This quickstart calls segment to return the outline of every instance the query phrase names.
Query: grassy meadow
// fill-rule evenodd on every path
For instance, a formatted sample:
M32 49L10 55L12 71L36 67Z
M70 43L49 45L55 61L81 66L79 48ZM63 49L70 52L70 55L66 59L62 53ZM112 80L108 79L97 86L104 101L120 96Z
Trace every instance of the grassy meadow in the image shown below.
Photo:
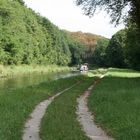
M77 103L77 99L93 82L93 78L85 77L84 76L84 80L79 84L73 88L63 94L54 100L50 106L48 108L44 117L42 121L41 130L41 134L40 132L41 138L43 140L84 140L89 140L89 138L85 136L84 132L81 129L81 127L77 119L76 111Z
M41 102L43 100L48 98L54 94L78 82L78 81L82 81L83 77L81 76L75 76L77 77L65 78L49 82L44 82L38 85L31 86L22 88L14 89L13 88L9 89L1 89L0 92L0 136L0 140L20 140L22 135L22 129L23 131L25 121L28 119L29 115L37 104Z
M139 140L140 138L140 86L140 72L135 71L126 69L114 69L112 68L107 70L109 71L107 72L105 77L99 82L93 90L91 96L90 94L88 105L90 110L95 116L95 122L101 126L107 133L115 138L115 140Z
M89 140L81 129L81 127L77 119L76 111L77 103L77 99L93 82L98 76L105 75L105 77L98 82L92 91L91 96L90 94L88 105L90 110L95 116L95 122L99 125L110 135L117 140L139 140L140 138L140 101L140 72L132 70L124 69L117 69L112 68L108 69L100 69L88 72L87 77L85 74L78 76L67 78L63 78L58 80L48 81L35 85L19 88L0 89L0 115L0 135L0 140L19 140L21 139L25 122L28 119L29 115L37 104L53 95L62 90L78 82L80 83L71 89L55 99L49 106L43 119L41 125L41 130L40 135L42 140Z
M55 72L70 71L71 69L72 68L65 66L49 65L44 66L46 65L39 66L41 65L23 65L15 66L17 65L6 66L0 65L0 78L5 77L7 77L18 76L16 75L20 76L20 75L22 76L27 74L38 73L50 73Z

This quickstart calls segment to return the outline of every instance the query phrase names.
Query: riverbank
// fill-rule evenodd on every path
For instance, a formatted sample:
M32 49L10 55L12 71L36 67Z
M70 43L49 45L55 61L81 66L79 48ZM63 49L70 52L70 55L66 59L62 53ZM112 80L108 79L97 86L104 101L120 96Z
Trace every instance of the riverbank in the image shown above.
M86 137L83 131L81 131L81 127L76 118L76 112L75 114L77 104L76 100L95 79L102 74L105 76L102 80L98 82L89 97L88 106L90 110L94 115L96 124L100 126L104 129L107 134L112 136L115 140L119 140L130 139L139 140L140 136L139 134L140 126L139 112L140 108L140 97L139 93L140 89L140 72L135 71L126 69L117 69L111 68L109 69L100 69L86 73L87 77L83 74L78 76L51 81L51 79L39 84L21 88L9 88L11 89L3 88L0 91L0 114L2 114L0 117L0 139L12 140L11 139L17 140L21 139L23 133L24 125L28 118L30 113L34 110L35 106L41 102L51 97L60 91L65 89L78 82L80 84L66 92L56 99L52 103L48 108L42 122L40 135L42 139L61 139L65 138L68 139L85 140L90 138Z
M47 99L57 93L84 79L84 76L75 76L77 77L64 78L57 80L51 81L47 81L40 84L22 88L14 89L13 88L9 89L1 89L0 92L0 123L0 140L17 140L21 139L23 133L24 125L26 121L29 117L29 115L33 110L37 104L38 104L42 101Z
M67 66L63 66L51 65L26 65L14 66L16 65L6 66L0 65L0 78L1 78L5 77L4 78L16 76L20 76L33 73L47 73L58 72L69 71L73 69Z

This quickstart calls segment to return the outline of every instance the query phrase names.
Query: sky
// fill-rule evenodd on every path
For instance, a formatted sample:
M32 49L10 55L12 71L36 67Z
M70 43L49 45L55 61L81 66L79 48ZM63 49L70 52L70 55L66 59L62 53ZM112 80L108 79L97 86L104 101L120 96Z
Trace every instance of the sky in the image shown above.
M24 0L26 5L34 10L35 12L40 13L40 15L45 17L49 19L50 21L61 29L64 29L70 31L79 31L92 33L104 36L108 38L111 38L111 36L121 29L125 28L124 27L124 25L122 24L116 27L114 25L110 24L110 19L106 12L102 11L99 12L94 15L94 17L90 18L89 17L84 15L83 12L80 7L76 6L74 2L74 0Z

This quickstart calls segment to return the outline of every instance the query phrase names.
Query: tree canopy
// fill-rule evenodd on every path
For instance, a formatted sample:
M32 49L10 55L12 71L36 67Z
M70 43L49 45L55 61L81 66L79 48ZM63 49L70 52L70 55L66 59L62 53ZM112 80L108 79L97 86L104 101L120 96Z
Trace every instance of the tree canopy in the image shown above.
M79 41L74 39L64 31L60 30L58 27L51 23L48 19L41 16L25 6L23 0L0 0L0 64L6 65L17 64L15 65L22 64L55 64L60 65L77 64L83 61L83 57L85 50L84 44Z
M126 59L125 55L126 39L126 30L122 30L118 31L116 34L115 33L112 37L107 48L106 49L106 59L107 59L106 61L107 65L113 67L117 67L121 68L125 67L125 59Z
M137 25L135 24L131 24L128 26L127 33L127 37L126 35L127 39L126 46L126 52L125 50L126 54L126 58L128 62L129 67L134 68L140 70L140 40L139 36L140 38L140 33L137 29Z
M117 32L117 33L113 35L109 42L109 44L105 51L106 55L106 62L107 66L112 67L126 68L130 68L140 70L140 46L139 33L137 29L136 24L132 24L132 22L127 29L121 30Z
M121 19L125 19L129 17L130 19L131 17L132 21L136 22L140 30L140 1L138 0L76 0L76 4L79 6L81 6L84 11L85 15L92 16L93 16L96 10L100 8L105 10L109 13L111 18L111 22L115 22L116 24L120 24L119 23ZM131 8L128 11L127 16L126 13L124 13L124 11L126 8L127 7Z
M83 56L85 57L83 58L85 62L87 62L92 65L97 66L104 66L105 64L105 50L108 45L109 41L110 40L102 36L89 33L77 32L68 32L72 37L80 41L85 47L84 52L85 52Z

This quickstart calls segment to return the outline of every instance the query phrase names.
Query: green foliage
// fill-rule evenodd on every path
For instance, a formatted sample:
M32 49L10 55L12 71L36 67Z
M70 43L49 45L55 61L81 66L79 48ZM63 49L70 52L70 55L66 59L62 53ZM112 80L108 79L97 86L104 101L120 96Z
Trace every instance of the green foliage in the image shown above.
M110 13L111 21L111 22L115 22L117 24L121 23L120 22L120 20L124 20L124 22L127 18L131 18L131 21L136 22L139 28L139 33L140 31L140 1L138 0L76 0L76 4L79 6L81 6L84 11L85 15L92 16L93 16L96 11L97 10L104 9L109 15Z
M5 78L8 77L14 77L18 76L19 77L24 75L28 75L33 73L40 74L50 73L57 72L57 73L62 72L70 71L71 69L70 67L66 66L50 65L35 65L37 64L31 65L27 65L23 64L25 65L10 65L6 66L0 65L0 78L5 77Z
M95 51L94 51L92 60L93 64L97 66L102 67L106 66L106 49L109 43L109 40L107 39L103 39L103 38L99 40L98 39L96 46Z
M70 78L63 78L58 80L52 81L49 80L46 82L41 83L37 85L34 85L27 87L26 86L21 88L10 88L0 89L0 114L3 114L1 115L0 116L0 140L18 140L22 139L24 125L27 119L29 119L29 115L33 110L37 104L38 104L42 101L65 89L78 82L82 78L78 77L72 77Z
M140 7L140 1L138 0L131 0L130 6L131 4L131 9L129 13L130 13L130 18L132 23L133 21L134 25L136 23L138 27L138 31L140 34L140 9L139 11ZM140 35L139 36L140 38Z
M59 28L54 25L47 19L41 16L25 6L23 0L17 0L13 1L9 0L1 0L0 3L0 64L8 65L17 64L15 65L24 64L47 64L68 65L72 65L79 64L84 62L93 63L92 58L93 60L93 54L97 40L101 40L103 37L95 35L88 33L77 32L75 37L70 37L72 36L70 32L60 30ZM97 61L101 61L98 55L95 54ZM98 44L104 44L100 41L99 41ZM97 62L102 64L104 62Z
M0 63L5 65L10 64L49 64L68 65L71 61L71 53L65 35L65 33L58 28L45 18L38 15L33 11L24 6L24 2L21 0L12 1L8 0L1 0L0 3Z
M138 29L136 25L134 24L130 24L127 32L127 36L126 49L126 56L128 60L129 67L134 68L140 70L140 41L139 36L140 38L140 32L139 34Z
M107 66L123 68L127 68L126 67L135 69L140 70L140 43L139 36L140 36L137 25L135 24L129 23L129 25L127 29L121 30L114 35L113 36L110 41L108 47L106 49L106 62Z
M80 81L82 82L71 89L67 91L61 95L48 107L47 112L46 112L41 124L41 133L40 131L41 139L44 140L48 139L51 140L89 140L89 138L85 136L83 132L80 127L79 123L77 119L76 112L77 101L76 100L79 96L82 93L88 88L91 83L93 83L93 79L88 77L83 76ZM65 118L67 119L64 119Z
M85 44L79 40L78 39L76 36L75 38L69 33L71 32L65 31L64 30L65 34L66 40L68 44L71 54L71 61L70 65L74 65L83 63L85 59L86 51L87 49L85 48L87 48Z
M106 50L106 52L107 56L106 54L107 60L106 59L108 66L117 67L124 67L125 65L125 55L124 57L125 53L126 37L126 30L121 30L114 35L112 37Z
M102 66L102 68L105 64L105 49L108 45L109 39L106 38L101 36L89 33L77 32L68 32L68 34L79 41L79 46L80 47L76 48L74 46L74 49L77 49L79 50L78 51L74 51L76 52L71 54L78 56L76 57L72 57L74 61L78 59L76 58L82 58L77 60L81 60L77 62L86 62L92 65L97 66ZM78 49L79 48L80 48L82 49ZM73 48L71 49L73 50ZM81 45L82 44L84 45Z
M84 57L86 49L84 45L82 45L78 42L72 42L74 43L70 43L70 50L72 54L72 64L80 64L84 62ZM75 47L76 46L78 47Z
M97 124L103 128L116 140L139 140L140 138L140 132L139 134L140 126L140 117L139 119L140 111L139 113L140 107L140 96L139 92L140 88L139 84L140 82L140 73L136 71L121 69L110 69L106 77L101 80L94 89L91 95L90 95L88 104L90 111L94 113L95 114L95 118L94 119Z

